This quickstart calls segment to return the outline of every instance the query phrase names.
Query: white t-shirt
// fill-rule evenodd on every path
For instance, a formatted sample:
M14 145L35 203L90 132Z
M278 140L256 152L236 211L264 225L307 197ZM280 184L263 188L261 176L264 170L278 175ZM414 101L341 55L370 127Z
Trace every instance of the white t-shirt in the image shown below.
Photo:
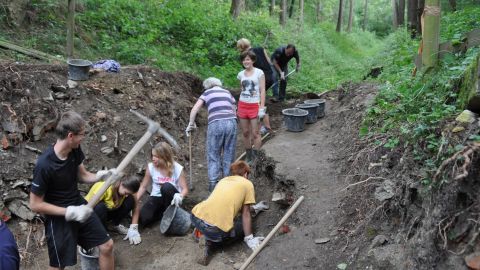
M160 190L161 186L165 183L169 183L171 184L180 192L182 191L180 186L179 185L179 178L183 169L183 166L182 166L176 162L174 162L174 164L173 173L171 177L166 176L156 169L153 163L148 163L148 167L152 181L152 190L150 195L153 196L157 197L161 197L161 193Z
M240 80L242 89L239 100L246 103L260 103L260 79L264 75L263 71L255 67L252 75L248 76L245 75L245 69L238 73L237 78Z

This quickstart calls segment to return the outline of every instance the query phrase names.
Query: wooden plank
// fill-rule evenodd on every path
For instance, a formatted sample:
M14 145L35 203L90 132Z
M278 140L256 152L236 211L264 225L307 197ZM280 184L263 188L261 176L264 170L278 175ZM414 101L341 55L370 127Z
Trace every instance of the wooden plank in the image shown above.
M20 53L40 59L48 61L61 61L64 59L58 58L53 56L37 50L32 49L28 49L14 44L2 39L0 39L0 47L19 52Z

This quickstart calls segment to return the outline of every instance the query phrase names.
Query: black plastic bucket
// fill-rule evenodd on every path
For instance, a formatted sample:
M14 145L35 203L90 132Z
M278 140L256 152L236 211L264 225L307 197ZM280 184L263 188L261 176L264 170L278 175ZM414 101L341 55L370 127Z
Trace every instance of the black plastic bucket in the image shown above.
M325 116L325 99L309 99L304 101L304 104L317 104L320 106L316 109L318 110L317 115L318 118L321 118Z
M90 67L92 66L92 62L88 61L89 60L75 59L71 59L67 61L68 67L68 79L76 81L79 81L88 80Z
M315 123L317 120L318 109L319 105L314 103L310 104L304 103L302 104L298 104L294 107L299 108L308 111L308 114L306 119L306 123L308 124Z
M88 251L82 249L79 245L78 250L78 251L80 255L80 259L81 269L84 270L99 270L99 252L98 247L93 248Z
M308 115L308 111L298 108L288 108L290 109L286 109L282 110L282 114L284 115L284 122L286 127L288 131L299 132L303 131L305 127L305 125L306 119Z
M191 226L190 214L186 211L181 208L174 205L170 205L165 211L162 218L160 225L160 230L162 234L175 235L183 236L187 234Z

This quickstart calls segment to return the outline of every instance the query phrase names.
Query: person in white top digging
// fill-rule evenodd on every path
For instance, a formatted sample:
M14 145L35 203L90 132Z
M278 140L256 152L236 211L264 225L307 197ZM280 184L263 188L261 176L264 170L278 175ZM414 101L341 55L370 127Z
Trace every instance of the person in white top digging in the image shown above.
M152 157L152 162L148 163L144 177L140 185L139 191L137 193L138 202L151 182L152 190L150 196L141 208L137 204L134 210L132 218L132 224L125 238L129 239L131 244L140 244L141 238L138 229L138 225L147 226L156 221L160 221L165 211L169 205L181 206L184 197L188 195L188 188L185 176L183 170L183 166L174 161L173 156L173 151L170 145L165 142L160 142L154 146L151 153Z

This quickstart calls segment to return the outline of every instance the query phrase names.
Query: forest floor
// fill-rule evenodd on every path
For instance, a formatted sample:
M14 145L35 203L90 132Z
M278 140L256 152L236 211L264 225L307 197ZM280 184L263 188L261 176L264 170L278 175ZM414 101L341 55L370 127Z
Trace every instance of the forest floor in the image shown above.
M0 64L0 94L2 110L2 146L0 150L1 192L4 196L0 206L5 218L12 217L7 223L16 236L22 258L21 269L44 269L48 264L42 221L26 209L33 168L39 153L56 140L52 129L61 112L72 109L80 113L88 122L87 135L81 146L86 155L85 166L92 172L104 167L116 167L132 146L146 132L146 127L128 109L137 110L156 121L174 137L181 146L175 157L187 172L191 161L193 172L192 183L194 188L184 202L183 208L189 210L208 195L205 156L206 110L202 110L197 119L198 128L193 137L192 158L190 162L187 138L184 133L190 110L202 91L201 80L187 73L167 73L151 67L137 66L124 67L119 74L99 72L72 88L67 87L67 67L59 65L28 65L4 62ZM292 203L302 195L306 198L286 223L288 230L278 232L252 263L250 269L341 269L346 266L350 269L409 269L402 262L404 246L400 244L384 244L393 241L397 228L383 222L381 212L373 211L365 198L371 197L378 185L365 185L366 189L347 189L356 173L351 164L365 168L372 164L367 160L351 160L358 156L358 132L365 110L375 97L378 88L375 84L365 82L356 84L346 84L321 96L326 100L326 114L315 123L307 125L303 132L289 132L283 125L281 109L293 107L311 95L291 99L284 103L267 104L275 134L269 136L254 170L252 180L255 186L257 201L264 200L269 202L271 208L254 218L254 234L266 236L281 218ZM190 235L178 237L161 235L158 224L141 231L142 243L133 247L119 235L113 233L116 269L237 269L252 252L242 243L224 247L216 253L208 267L199 266L195 261L201 250ZM163 138L155 135L127 168L126 173L142 175L152 146ZM287 195L283 205L270 200L274 192L283 192ZM243 145L238 134L237 157L242 153ZM80 184L82 195L88 191L88 185ZM72 269L81 269L80 261Z

